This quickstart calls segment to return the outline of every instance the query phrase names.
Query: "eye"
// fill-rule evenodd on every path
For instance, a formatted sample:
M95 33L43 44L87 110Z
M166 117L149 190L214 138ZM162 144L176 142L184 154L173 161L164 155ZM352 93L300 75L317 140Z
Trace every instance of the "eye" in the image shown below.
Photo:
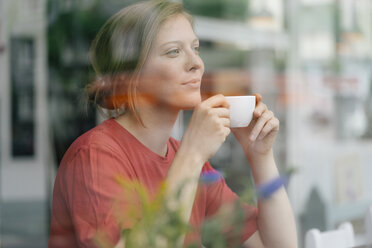
M196 47L193 47L194 52L197 54L199 54L200 47L198 46L194 46Z
M172 56L177 55L180 53L180 49L176 48L174 49L173 49L167 52L166 54L169 55L174 55Z

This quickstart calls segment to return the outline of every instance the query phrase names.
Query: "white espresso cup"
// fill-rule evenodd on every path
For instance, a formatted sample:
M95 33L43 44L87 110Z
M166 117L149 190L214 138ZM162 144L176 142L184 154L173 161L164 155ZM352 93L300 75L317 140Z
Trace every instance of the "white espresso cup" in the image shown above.
M233 128L240 127L244 127L248 126L252 119L254 110L256 105L256 98L257 97L249 95L251 96L225 96L226 100L229 102L230 106L230 127Z

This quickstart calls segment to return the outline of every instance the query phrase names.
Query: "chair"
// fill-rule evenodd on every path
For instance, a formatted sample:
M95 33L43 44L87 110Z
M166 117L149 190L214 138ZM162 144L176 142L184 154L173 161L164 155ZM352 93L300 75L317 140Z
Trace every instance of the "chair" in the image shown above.
M336 230L332 230L323 232L321 232L317 229L312 229L307 231L305 241L305 248L348 248L354 246L354 232L353 227L350 222L343 222Z
M372 246L372 204L367 210L365 214L364 223L365 232L361 234L356 235L355 240L355 245L361 246L364 245L368 245Z

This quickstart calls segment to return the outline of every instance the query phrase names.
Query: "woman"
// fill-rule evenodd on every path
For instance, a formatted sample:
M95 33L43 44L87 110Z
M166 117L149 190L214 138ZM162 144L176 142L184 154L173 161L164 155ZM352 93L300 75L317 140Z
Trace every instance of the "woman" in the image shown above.
M89 96L101 107L112 110L115 117L107 120L77 139L66 153L61 163L54 186L52 220L49 247L94 247L94 238L102 229L113 246L125 247L125 240L120 239L120 231L133 227L134 223L125 220L119 224L115 219L112 203L121 191L114 179L118 174L130 180L138 180L147 187L150 193L155 195L161 183L165 180L168 186L167 194L172 206L183 209L183 216L196 230L186 236L185 243L200 242L200 226L206 218L215 215L224 203L237 201L238 197L229 189L223 179L207 185L197 185L201 173L214 171L208 162L209 158L215 154L230 132L229 106L223 95L216 95L201 101L200 87L204 66L198 53L199 42L193 31L191 18L178 3L161 0L143 2L124 8L108 20L101 29L91 47L91 59L98 78L88 89ZM295 222L286 193L283 186L269 198L258 201L258 209L248 205L243 206L245 214L241 237L243 247L283 247L288 248L297 246ZM259 94L252 123L246 128L231 129L242 147L251 167L255 183L261 184L278 177L278 171L273 157L272 146L279 128L279 122L261 101ZM170 137L179 110L193 109L193 113L181 142ZM174 197L181 186L180 198Z

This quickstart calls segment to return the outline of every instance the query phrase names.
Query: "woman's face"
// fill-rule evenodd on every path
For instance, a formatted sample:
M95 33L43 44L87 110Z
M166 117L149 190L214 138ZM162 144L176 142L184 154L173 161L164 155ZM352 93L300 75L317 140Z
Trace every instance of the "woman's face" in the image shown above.
M170 107L177 109L190 109L196 106L201 100L200 89L201 79L204 72L204 66L203 62L199 56L199 41L196 36L189 21L183 15L179 15L169 19L163 23L155 38L152 48L141 72L140 81L138 87L139 94L144 95L158 106Z

